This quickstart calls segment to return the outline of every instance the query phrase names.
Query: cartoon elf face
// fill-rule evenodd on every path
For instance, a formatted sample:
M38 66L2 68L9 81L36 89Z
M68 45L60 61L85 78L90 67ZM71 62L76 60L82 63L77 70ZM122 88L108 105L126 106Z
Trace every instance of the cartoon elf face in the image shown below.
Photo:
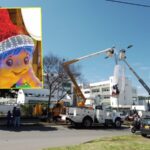
M36 76L33 70L32 65L32 53L31 53L26 50L22 48L19 53L15 54L11 54L6 57L5 58L0 60L0 88L11 88L14 84L19 83L23 81L24 81L30 85L32 87L41 87L42 85L40 81Z
M3 8L5 9L0 9L0 59L0 87L1 89L6 88L11 88L17 85L17 86L24 85L24 83L26 83L31 87L41 87L41 82L36 76L34 71L32 67L32 61L35 45L35 43L33 39L29 36L25 34L24 33L24 29L17 26L13 24L10 18L8 9Z
M24 50L22 50L19 54L15 55L10 55L3 60L2 63L3 64L0 69L0 73L2 76L15 78L17 78L15 79L20 78L20 76L27 72L31 66L32 60L30 54Z

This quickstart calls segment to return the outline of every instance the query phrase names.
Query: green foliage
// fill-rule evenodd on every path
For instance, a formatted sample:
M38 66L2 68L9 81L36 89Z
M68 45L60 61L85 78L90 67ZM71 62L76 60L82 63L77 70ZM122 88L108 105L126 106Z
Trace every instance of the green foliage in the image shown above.
M21 105L21 112L22 116L24 116L31 117L33 112L33 105L29 104L23 104L25 105Z
M150 143L148 138L144 138L140 135L132 135L130 136L124 136L108 137L96 140L91 141L86 143L74 146L60 147L44 149L42 150L88 150L86 149L91 150L149 150L150 148Z

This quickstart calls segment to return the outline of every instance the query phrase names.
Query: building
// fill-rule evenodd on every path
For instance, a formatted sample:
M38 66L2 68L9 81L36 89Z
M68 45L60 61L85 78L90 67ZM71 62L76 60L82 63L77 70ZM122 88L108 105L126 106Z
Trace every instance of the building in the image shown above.
M35 103L39 103L48 102L50 93L48 82L47 76L45 74L44 76L44 84L43 89L23 89L23 90L21 89L18 91L17 104L23 104L28 103L32 104ZM73 87L71 82L69 81L65 82L62 82L63 85L59 88L55 90L51 94L51 102L55 102L61 99L61 100L72 103L72 94L70 93L73 93ZM55 82L53 86L55 87L55 84L58 84L56 83ZM69 91L67 94L66 91Z
M118 87L120 92L118 96L112 96L113 86L114 83L113 82L114 80L112 75L109 79L109 80L93 83L91 83L87 86L80 85L81 90L86 98L95 100L95 102L99 104L102 103L106 105L109 105L114 108L131 108L131 105L136 104L138 104L137 92L135 88L132 86L132 82L127 78L126 78L122 81L121 77L120 79L119 77L118 83ZM27 103L48 102L49 97L49 93L48 84L46 76L44 76L44 88L42 89L34 89L26 90L28 89L23 90L19 90L18 94L17 103L18 103L22 104ZM66 95L63 98L63 100L70 102L72 105L73 101L73 86L70 80L69 82L63 83L63 89L70 90L70 94L66 94L64 93L66 92L61 89L55 91L51 96L51 101L56 101L60 99L62 95Z
M132 86L132 82L127 78L125 78L123 82L121 78L119 78L118 85L119 83L118 87L120 92L119 95L115 96L112 96L113 84L113 76L108 79L110 80L100 82L92 83L85 87L83 86L84 85L80 86L85 97L88 98L95 99L97 103L102 103L106 105L109 105L114 108L130 108L133 103L136 104L138 104L137 93L136 89Z

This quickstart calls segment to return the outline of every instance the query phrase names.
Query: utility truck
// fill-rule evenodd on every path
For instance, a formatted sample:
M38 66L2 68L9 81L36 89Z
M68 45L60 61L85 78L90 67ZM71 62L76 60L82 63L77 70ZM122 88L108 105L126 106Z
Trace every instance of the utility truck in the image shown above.
M82 125L86 128L88 128L96 124L101 124L107 126L110 124L113 125L118 128L121 127L122 121L123 123L123 119L121 116L117 111L113 111L113 110L107 107L102 104L98 104L92 103L94 104L90 106L86 106L87 99L84 96L74 77L69 68L69 64L70 65L84 59L98 55L102 54L102 53L106 54L106 58L112 57L114 52L114 48L110 48L94 53L88 55L75 59L65 62L63 64L64 69L70 78L74 85L74 90L76 95L80 100L78 103L76 100L75 106L71 107L68 108L66 112L66 117L62 116L62 118L64 118L68 121L75 126L78 125ZM117 83L116 84L117 86ZM94 100L93 101L94 103Z
M120 128L122 123L123 123L124 118L122 117L120 113L116 111L111 109L112 108L107 108L106 106L100 105L93 105L93 107L69 107L66 113L66 121L68 121L74 126L82 125L83 126L86 128L88 128L94 125L103 125L107 127L107 126L112 125L117 128Z

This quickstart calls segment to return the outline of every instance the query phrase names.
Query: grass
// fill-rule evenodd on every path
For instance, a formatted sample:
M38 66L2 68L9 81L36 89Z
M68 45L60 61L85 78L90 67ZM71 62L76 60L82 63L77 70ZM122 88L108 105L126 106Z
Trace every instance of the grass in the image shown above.
M122 136L110 137L100 139L87 142L79 145L72 146L60 147L52 148L42 149L45 150L150 150L150 140L149 138L145 138L140 135L130 135L126 136Z

